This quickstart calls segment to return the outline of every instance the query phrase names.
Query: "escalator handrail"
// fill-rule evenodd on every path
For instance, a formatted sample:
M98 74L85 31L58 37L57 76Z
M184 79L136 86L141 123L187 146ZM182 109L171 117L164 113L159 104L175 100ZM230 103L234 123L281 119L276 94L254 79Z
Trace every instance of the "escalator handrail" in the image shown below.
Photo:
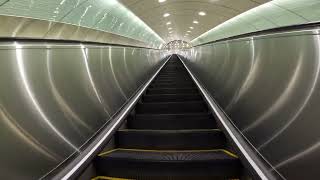
M238 153L240 158L244 164L252 174L255 179L270 180L279 179L283 179L283 177L264 161L244 138L234 126L231 122L229 118L223 110L218 104L211 96L208 92L195 76L192 73L188 67L179 55L178 56L179 60L181 61L191 77L196 84L198 88L208 104L214 115L217 120L217 123L224 129L222 129L225 133L227 137L235 146L236 150Z
M71 161L63 168L52 177L51 179L61 180L76 179L91 162L94 158L103 148L112 137L114 134L120 127L122 123L130 113L146 90L151 83L165 65L168 62L172 55L170 55L160 67L152 76L137 92L126 104L114 117L106 127L101 130L94 140L92 140L90 144L76 157Z

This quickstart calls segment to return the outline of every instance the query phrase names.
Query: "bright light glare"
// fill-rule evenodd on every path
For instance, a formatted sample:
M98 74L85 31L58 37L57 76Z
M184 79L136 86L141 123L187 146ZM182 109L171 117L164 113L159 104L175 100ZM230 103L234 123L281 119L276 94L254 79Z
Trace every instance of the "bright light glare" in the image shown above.
M201 10L198 14L201 16L205 16L206 14L206 12L202 11Z
M163 16L163 17L167 17L171 15L169 13L165 13Z

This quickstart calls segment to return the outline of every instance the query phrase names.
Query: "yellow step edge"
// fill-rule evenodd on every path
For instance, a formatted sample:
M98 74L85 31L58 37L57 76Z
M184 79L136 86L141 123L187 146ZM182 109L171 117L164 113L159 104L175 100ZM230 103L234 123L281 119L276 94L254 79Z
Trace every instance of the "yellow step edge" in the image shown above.
M90 179L93 180L133 180L133 179L119 178L112 177L102 176L98 176Z
M118 148L116 149L115 149L100 153L98 156L104 156L118 150L132 151L149 152L157 152L161 153L180 152L191 152L189 153L196 152L216 152L220 151L223 152L228 155L234 158L238 158L239 157L235 154L225 149L219 149L203 150L155 150L139 149L128 149L122 148Z

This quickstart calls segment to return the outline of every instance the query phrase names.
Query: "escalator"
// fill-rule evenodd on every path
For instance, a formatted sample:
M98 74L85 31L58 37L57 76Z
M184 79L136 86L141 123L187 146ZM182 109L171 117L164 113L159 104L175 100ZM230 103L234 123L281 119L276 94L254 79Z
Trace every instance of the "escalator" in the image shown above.
M176 55L173 55L154 80L145 93L133 111L127 119L126 123L118 130L114 138L113 145L108 147L95 158L94 164L97 174L95 180L100 179L238 179L241 177L243 168L240 161L237 156L233 153L227 140L222 131L218 129L214 118L209 110L198 89L180 60Z

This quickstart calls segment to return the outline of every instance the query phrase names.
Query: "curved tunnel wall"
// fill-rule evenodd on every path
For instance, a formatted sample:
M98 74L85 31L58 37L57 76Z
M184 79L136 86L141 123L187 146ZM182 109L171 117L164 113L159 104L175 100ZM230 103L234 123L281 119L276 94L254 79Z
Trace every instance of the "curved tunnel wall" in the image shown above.
M319 91L320 87L319 78L320 66L319 57L320 39L319 30L313 30L265 35L227 41L196 47L189 52L184 54L186 63L219 103L242 133L264 158L286 179L311 179L319 177L320 145L320 124L318 120L320 113L319 108L320 96Z
M320 0L273 0L271 1L249 10L222 23L191 41L194 46L210 42L243 34L275 28L288 26L292 25L312 23L319 22L320 11L318 11L320 4Z
M129 39L131 43L143 43L147 47L159 48L164 41L147 25L138 17L128 9L116 0L30 0L0 0L0 20L1 24L7 24L0 31L0 37L38 38L41 39L59 39L66 40L66 39L110 43L110 39L114 36L121 39L120 43L115 39L111 39L118 44L123 44L123 37Z
M0 140L2 144L0 156L1 161L0 174L1 179L37 179L44 175L73 154L80 152L80 147L102 127L128 100L135 92L155 71L160 65L164 56L159 50L110 46L97 46L85 44L30 43L16 42L8 42L0 44L0 77L2 85L0 92Z

